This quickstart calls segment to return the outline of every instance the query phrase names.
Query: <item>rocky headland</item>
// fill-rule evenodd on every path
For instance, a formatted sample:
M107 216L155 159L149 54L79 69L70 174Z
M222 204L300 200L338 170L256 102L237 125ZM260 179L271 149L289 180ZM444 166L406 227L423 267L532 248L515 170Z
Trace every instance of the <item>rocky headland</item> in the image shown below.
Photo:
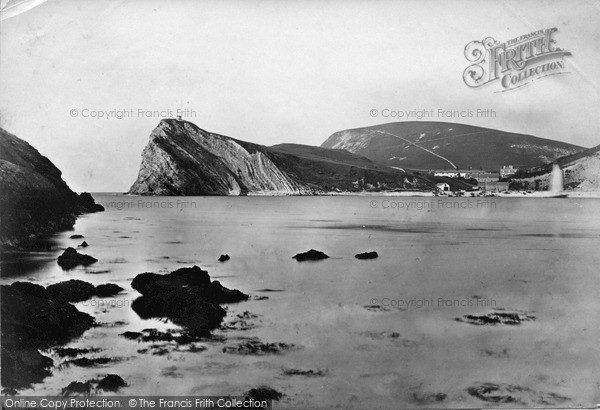
M0 195L0 217L2 221L2 228L0 236L0 243L2 250L35 248L41 235L72 228L79 214L102 211L103 207L96 203L89 193L78 194L72 191L61 177L61 171L53 165L51 161L26 142L0 128Z

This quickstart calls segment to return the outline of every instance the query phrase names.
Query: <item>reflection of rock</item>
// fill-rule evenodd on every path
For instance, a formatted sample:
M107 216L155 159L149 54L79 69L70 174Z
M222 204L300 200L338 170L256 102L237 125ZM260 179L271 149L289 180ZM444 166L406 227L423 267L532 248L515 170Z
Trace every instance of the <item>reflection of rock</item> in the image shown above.
M220 256L218 260L220 262L224 262L230 260L230 256L227 254L224 254L220 255Z
M19 388L28 386L32 383L39 382L49 375L49 369L53 364L51 359L40 354L37 349L45 349L55 345L64 344L73 338L78 337L86 330L93 326L94 320L90 315L80 312L71 304L62 300L54 298L44 287L26 282L16 282L9 286L1 286L1 315L2 341L1 374L3 386Z
M535 391L527 387L511 384L481 383L466 389L469 394L485 402L498 403L510 403L524 405L529 405L534 404L546 406L558 405L570 400L569 398L553 392L543 392Z
M309 251L303 253L299 253L294 256L293 259L295 259L299 262L310 260L311 261L313 261L325 259L330 257L321 251L318 251L314 249L310 249Z
M225 315L225 310L218 305L222 303L233 303L247 300L249 296L237 290L231 290L224 287L217 281L211 281L208 273L195 265L191 268L181 268L169 274L161 275L150 273L145 273L137 275L132 282L132 288L144 295L133 302L132 307L141 318L167 317L177 324L185 327L192 333L206 335L213 329L218 327Z
M360 253L355 255L355 258L360 259L374 259L378 257L378 253L374 251L370 251L372 252L368 252Z
M505 311L502 309L496 309L495 311L484 315L466 315L461 318L456 318L455 321L477 325L511 325L509 326L519 325L525 321L532 321L536 319L534 315L526 312L513 312Z
M68 247L63 253L62 255L58 257L57 262L62 268L68 270L80 265L86 266L96 262L98 260L88 255L78 253L74 248Z
M225 346L222 350L226 353L245 355L257 355L280 354L293 349L298 348L294 345L280 342L272 343L266 343L262 342L257 338L251 338L234 345Z
M282 398L283 394L272 388L267 386L259 386L259 387L251 389L246 394L247 397L253 399L257 401L270 400L278 400Z

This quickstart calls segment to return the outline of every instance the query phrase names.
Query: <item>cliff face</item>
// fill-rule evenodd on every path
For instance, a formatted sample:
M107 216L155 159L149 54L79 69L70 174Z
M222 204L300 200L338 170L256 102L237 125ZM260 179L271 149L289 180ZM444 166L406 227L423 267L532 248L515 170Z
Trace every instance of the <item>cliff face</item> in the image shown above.
M204 131L189 122L173 120L163 120L151 133L149 142L142 154L142 161L138 177L129 192L133 194L166 195L236 195L252 192L264 192L278 194L290 194L303 192L305 188L291 179L277 168L265 154L257 147L247 143L245 147L233 139Z
M600 192L600 145L576 154L562 157L553 162L542 167L536 168L511 180L511 188L516 189L547 190L550 184L552 167L554 163L558 164L563 172L564 180L564 186L566 190L586 192Z
M0 240L3 248L10 247L26 247L36 240L38 235L72 227L78 213L98 211L104 209L95 203L89 194L79 195L71 191L61 176L61 172L53 165L51 161L26 142L0 128L0 215L1 233Z
M164 118L152 132L149 141L142 154L142 161L138 177L128 193L146 195L241 195L250 193L276 195L304 195L322 192L339 191L359 191L365 189L402 189L407 186L427 189L429 182L412 177L391 168L379 166L366 158L338 151L290 144L282 146L266 147L207 132L188 122Z

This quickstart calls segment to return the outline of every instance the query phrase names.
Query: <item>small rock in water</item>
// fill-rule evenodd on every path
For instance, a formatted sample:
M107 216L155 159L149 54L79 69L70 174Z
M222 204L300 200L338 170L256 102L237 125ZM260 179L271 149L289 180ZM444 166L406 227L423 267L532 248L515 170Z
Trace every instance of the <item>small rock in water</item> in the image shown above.
M95 295L99 297L108 297L116 295L125 289L117 285L112 283L107 283L109 284L103 284L96 286L95 291Z
M317 377L323 377L327 375L329 370L325 369L319 369L315 370L309 369L310 370L294 369L295 368L288 369L284 368L283 370L283 374L287 376L294 376Z
M224 262L230 260L230 256L227 254L223 254L219 257L218 261L220 262Z
M80 234L73 234L75 235L71 235L70 238L73 239L79 239L84 238L84 236Z
M295 259L299 262L310 260L311 261L315 261L329 258L329 256L322 252L314 249L310 249L309 251L303 253L299 253L292 257Z
M360 253L355 255L355 258L360 259L374 259L378 257L378 253L375 251L370 251L372 252L368 252Z
M444 401L447 397L447 393L435 392L415 392L412 396L413 400L420 405L428 405L438 403Z
M89 246L87 242L85 241L83 241L80 245L80 247L87 247Z
M225 353L244 355L258 355L281 354L289 350L295 349L296 345L279 342L277 343L266 343L262 342L256 338L253 338L233 346L226 346L221 350Z
M519 325L523 322L528 321L532 321L536 319L534 315L524 312L516 312L498 311L499 310L483 315L466 315L461 318L456 318L455 321L477 325L505 325L514 326Z
M62 268L67 270L75 267L81 265L86 266L97 262L97 259L91 256L83 254L78 253L74 248L68 247L61 256L58 257L57 262Z
M272 388L267 386L260 386L250 390L245 394L249 397L257 401L268 400L278 400L282 398L283 394Z
M92 391L93 387L93 380L89 380L85 382L81 382L75 381L70 383L69 385L62 389L61 394L62 396L79 395L90 395Z
M97 389L110 392L117 392L121 388L127 386L126 382L119 376L114 374L110 374L101 379L97 386Z

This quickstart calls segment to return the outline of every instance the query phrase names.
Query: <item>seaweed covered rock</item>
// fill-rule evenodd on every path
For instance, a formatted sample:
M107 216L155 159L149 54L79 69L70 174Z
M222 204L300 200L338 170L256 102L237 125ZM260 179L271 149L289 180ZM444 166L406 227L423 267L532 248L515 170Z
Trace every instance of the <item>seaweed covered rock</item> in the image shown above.
M372 252L367 252L356 254L355 257L357 259L363 260L370 259L374 259L378 257L378 253L375 251L370 251Z
M54 299L69 302L77 302L89 299L94 296L105 297L114 296L124 289L119 286L111 283L95 286L87 282L74 279L47 286L47 293Z
M2 362L1 371L2 384L6 387L21 388L29 386L33 383L39 382L49 375L49 369L52 365L51 359L38 353L38 349L44 349L54 345L63 344L76 337L80 336L95 323L91 315L79 311L71 304L63 300L56 298L42 286L26 282L15 282L9 286L1 285L1 330L2 334L1 357Z
M225 303L234 303L246 300L250 297L240 291L226 288L217 281L211 281L208 273L197 266L189 268L182 268L165 275L161 275L153 273L143 273L136 276L132 282L132 288L144 295L133 302L132 307L141 318L168 317L175 323L185 327L193 334L206 334L219 326L225 315L225 310L218 304Z
M309 251L303 253L299 253L292 257L295 259L299 262L306 261L315 261L329 258L330 257L323 252L314 249L310 249Z
M74 248L68 247L63 253L62 255L58 257L57 262L62 268L68 270L80 265L86 266L97 262L97 259L92 257L88 255L78 253Z

